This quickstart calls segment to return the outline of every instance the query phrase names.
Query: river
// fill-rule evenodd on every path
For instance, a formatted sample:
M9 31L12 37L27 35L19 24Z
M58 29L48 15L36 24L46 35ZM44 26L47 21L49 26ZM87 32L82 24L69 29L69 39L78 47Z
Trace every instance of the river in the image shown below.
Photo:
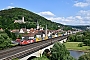
M77 59L82 55L85 53L83 51L79 51L69 50L71 56L72 56Z

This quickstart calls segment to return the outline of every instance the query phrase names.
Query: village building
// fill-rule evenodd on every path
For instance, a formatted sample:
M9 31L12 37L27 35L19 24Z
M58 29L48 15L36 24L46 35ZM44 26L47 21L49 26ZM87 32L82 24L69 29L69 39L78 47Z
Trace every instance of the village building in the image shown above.
M27 31L27 29L25 28L21 28L19 32L20 33L26 33Z
M1 29L0 27L0 31L3 31L2 27Z
M10 31L14 33L19 33L19 29L15 29L13 30Z

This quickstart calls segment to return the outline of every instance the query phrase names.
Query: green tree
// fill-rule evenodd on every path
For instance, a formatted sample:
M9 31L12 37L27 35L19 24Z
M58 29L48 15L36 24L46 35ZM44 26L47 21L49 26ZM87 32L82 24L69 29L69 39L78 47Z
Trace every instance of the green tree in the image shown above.
M11 38L15 40L17 36L15 35L16 34L11 32L7 29L5 29L5 33L7 33L7 35Z
M82 42L82 35L78 35L75 37L76 41L77 42Z
M49 60L46 56L42 55L44 56L32 59L33 60Z
M50 49L45 49L45 50L42 55L43 55L50 59L51 54L49 50Z
M90 60L90 52L85 54L81 56L80 56L78 60Z
M74 42L76 41L76 37L75 39L76 35L70 35L68 38L69 41Z
M52 53L51 58L51 60L75 60L71 55L70 57L70 52L66 49L65 45L60 43L61 42L56 42L51 50L51 55Z
M90 46L90 39L85 39L83 42L85 45Z
M0 36L0 49L4 49L9 47L11 43L11 40L6 33L1 33Z

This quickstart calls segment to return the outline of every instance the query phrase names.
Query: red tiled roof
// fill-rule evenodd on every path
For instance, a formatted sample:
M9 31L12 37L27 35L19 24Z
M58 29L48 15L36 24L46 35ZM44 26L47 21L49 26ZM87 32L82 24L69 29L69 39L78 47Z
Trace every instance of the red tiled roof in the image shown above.
M15 30L12 30L10 31L14 33L19 32L19 29L13 29Z

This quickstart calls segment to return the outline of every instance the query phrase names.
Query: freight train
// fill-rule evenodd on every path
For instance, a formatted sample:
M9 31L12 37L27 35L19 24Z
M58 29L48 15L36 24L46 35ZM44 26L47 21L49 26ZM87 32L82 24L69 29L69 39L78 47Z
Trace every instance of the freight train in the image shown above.
M34 39L30 39L24 38L22 39L18 38L14 41L12 41L12 43L20 45L26 45L32 43L38 42L44 40L39 38L36 39L32 38ZM54 38L56 37L48 37L48 39ZM64 36L63 34L62 36Z

